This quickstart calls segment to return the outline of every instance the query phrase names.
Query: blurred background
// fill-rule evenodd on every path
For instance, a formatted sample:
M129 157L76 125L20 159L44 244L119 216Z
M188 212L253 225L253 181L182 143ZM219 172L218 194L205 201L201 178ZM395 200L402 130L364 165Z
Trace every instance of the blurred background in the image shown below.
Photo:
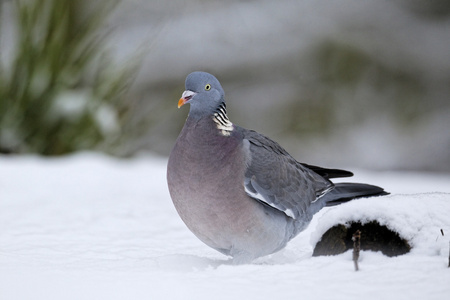
M225 90L229 116L233 123L258 131L277 141L300 161L329 167L450 172L450 0L334 1L318 0L242 1L194 0L124 0L120 1L96 0L0 0L0 154L36 153L43 155L61 155L79 151L92 150L125 157L148 151L167 157L187 116L188 108L176 109L177 102L184 89L184 79L192 71L201 70L213 73L221 82Z

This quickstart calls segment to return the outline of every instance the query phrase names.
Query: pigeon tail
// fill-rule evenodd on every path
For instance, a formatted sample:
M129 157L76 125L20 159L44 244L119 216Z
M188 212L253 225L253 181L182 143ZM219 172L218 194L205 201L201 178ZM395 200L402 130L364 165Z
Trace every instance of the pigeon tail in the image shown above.
M390 194L382 188L377 186L367 184L353 183L337 183L332 191L326 194L323 198L324 198L325 206L334 206L354 199L367 197L387 195Z

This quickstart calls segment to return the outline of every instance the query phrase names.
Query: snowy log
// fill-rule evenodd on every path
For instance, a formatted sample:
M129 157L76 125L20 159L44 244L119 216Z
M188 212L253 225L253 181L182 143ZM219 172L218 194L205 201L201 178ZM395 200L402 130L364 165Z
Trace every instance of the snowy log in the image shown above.
M411 252L432 255L442 255L446 252L448 240L441 233L440 228L447 228L449 223L448 216L450 212L449 207L450 195L445 193L423 193L425 194L393 195L361 199L340 205L325 211L323 215L319 217L318 224L311 241L314 248L313 256L330 255L336 255L347 251L353 248L352 236L357 230L361 230L361 250L379 251L389 257L401 255Z
M360 245L360 249L363 250L380 251L389 257L401 255L408 253L411 249L409 242L405 239L401 238L397 232L391 230L385 226L381 225L376 221L374 221L364 224L360 222L353 222L350 224L339 224L331 228L323 235L321 239L316 245L314 249L313 256L330 255L336 255L353 248L353 244L352 237L355 232L361 231Z

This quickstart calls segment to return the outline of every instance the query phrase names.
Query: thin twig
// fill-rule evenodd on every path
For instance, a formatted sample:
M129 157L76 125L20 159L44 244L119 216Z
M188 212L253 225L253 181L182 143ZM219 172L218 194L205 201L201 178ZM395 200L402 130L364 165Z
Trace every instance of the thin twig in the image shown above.
M358 230L353 234L352 239L354 243L353 246L353 260L355 268L355 272L359 270L358 259L359 261L360 248L360 244L361 232L362 231Z
M450 240L449 242L449 249L448 264L449 269L450 267ZM441 235L444 236L445 236L444 233L443 229L440 229Z

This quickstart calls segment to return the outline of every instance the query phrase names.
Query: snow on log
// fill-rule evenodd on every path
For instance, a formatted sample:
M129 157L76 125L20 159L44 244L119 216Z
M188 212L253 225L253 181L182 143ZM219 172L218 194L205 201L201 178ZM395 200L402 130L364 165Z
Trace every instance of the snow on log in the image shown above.
M448 251L448 239L441 234L441 229L450 228L450 194L442 193L423 193L425 194L393 195L355 200L329 209L319 218L317 227L311 238L311 242L314 247L313 256L330 255L336 255L347 251L353 248L352 236L357 230L361 230L360 248L364 250L379 251L389 257L401 255L411 252L418 254L435 255L444 255L444 251Z

